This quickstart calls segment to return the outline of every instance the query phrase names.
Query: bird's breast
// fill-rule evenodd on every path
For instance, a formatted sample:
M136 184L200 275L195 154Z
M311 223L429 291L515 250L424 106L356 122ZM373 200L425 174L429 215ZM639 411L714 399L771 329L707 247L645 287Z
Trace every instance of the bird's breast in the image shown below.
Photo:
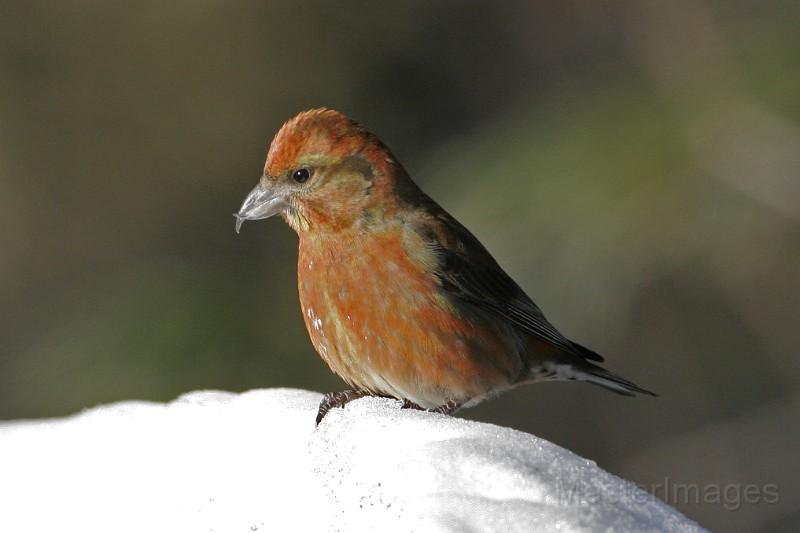
M398 230L375 235L357 234L339 237L313 238L301 235L298 270L298 287L304 321L314 347L332 370L352 386L413 401L428 408L453 400L466 401L512 381L519 370L519 357L515 344L501 327L483 320L449 298L430 269L430 262L423 257L424 250L409 251L408 237Z

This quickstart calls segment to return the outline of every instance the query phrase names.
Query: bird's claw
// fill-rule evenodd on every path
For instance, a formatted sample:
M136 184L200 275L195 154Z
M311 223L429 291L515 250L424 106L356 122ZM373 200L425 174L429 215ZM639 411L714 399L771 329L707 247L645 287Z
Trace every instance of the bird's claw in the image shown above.
M407 399L403 399L402 402L401 409L412 409L416 410L425 411L426 409L415 403Z
M446 415L450 415L453 414L461 408L462 404L453 400L450 400L444 404L434 408L427 410L430 412L438 413Z
M328 412L333 408L338 407L343 407L351 401L361 397L370 395L367 391L346 390L345 391L333 392L325 394L319 405L315 425L319 425Z
M451 400L444 404L434 408L427 409L407 399L404 399L400 409L412 409L448 415L455 413L462 405L461 403Z
M319 425L329 411L334 408L342 408L351 401L366 396L371 396L370 392L358 390L347 390L343 391L326 393L320 403L318 409L315 425ZM411 409L448 415L452 414L461 408L462 404L452 400L435 408L427 409L408 399L402 399L401 409Z

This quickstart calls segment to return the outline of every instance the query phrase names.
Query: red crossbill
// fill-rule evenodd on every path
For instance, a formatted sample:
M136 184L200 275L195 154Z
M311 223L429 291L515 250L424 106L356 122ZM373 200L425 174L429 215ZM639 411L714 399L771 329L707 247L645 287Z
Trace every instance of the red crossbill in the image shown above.
M237 233L243 221L261 219L280 214L299 236L298 285L303 318L314 348L331 369L352 387L351 391L326 394L319 407L317 424L332 407L343 407L349 400L369 394L403 399L404 405L449 413L516 386L548 380L582 380L624 395L650 392L592 362L603 362L603 357L563 336L470 232L428 196L412 180L388 148L377 137L341 113L326 109L315 109L301 113L284 124L272 141L260 181L245 199L236 217Z

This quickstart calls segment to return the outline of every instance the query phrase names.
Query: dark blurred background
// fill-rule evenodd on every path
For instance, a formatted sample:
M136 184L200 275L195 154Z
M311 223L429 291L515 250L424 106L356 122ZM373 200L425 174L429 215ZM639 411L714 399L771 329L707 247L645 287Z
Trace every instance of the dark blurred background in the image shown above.
M520 389L466 412L462 416L523 429L558 443L648 488L709 528L776 532L800 530L796 452L800 443L799 324L800 280L800 3L788 1L584 2L435 2L4 2L0 14L0 419L64 415L95 404L125 399L168 400L190 390L295 387L324 391L343 388L314 353L302 325L295 285L296 236L278 220L248 224L237 238L232 215L261 172L266 144L283 121L306 107L330 106L355 117L383 138L422 186L475 233L566 334L606 355L609 367L663 396L629 400L586 385L550 384ZM737 506L679 497L657 487L666 483L711 487L777 485L780 502L750 501Z

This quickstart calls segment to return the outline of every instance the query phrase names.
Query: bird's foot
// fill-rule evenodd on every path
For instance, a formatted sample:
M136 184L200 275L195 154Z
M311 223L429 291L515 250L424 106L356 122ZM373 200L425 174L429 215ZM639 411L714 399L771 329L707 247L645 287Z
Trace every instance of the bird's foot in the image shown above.
M402 402L401 409L411 409L425 411L426 409L415 403L407 399L403 399Z
M333 408L338 407L344 407L346 404L355 399L370 395L370 393L366 391L354 390L344 390L346 391L333 392L325 394L319 405L318 412L316 419L316 426L320 423L328 412Z
M435 408L428 409L429 412L440 413L440 414L449 415L453 414L461 408L462 404L453 400L451 400L446 403Z
M345 391L326 393L320 403L316 420L316 425L320 425L319 424L330 410L337 407L342 408L351 401L366 396L371 396L372 394L366 391L356 390L345 390ZM462 404L453 400L434 408L427 409L407 399L403 399L401 409L411 409L450 415L459 410Z
M451 400L444 404L434 408L428 409L424 408L417 404L407 399L403 399L403 403L400 409L412 409L449 415L455 413L462 405L461 403Z

